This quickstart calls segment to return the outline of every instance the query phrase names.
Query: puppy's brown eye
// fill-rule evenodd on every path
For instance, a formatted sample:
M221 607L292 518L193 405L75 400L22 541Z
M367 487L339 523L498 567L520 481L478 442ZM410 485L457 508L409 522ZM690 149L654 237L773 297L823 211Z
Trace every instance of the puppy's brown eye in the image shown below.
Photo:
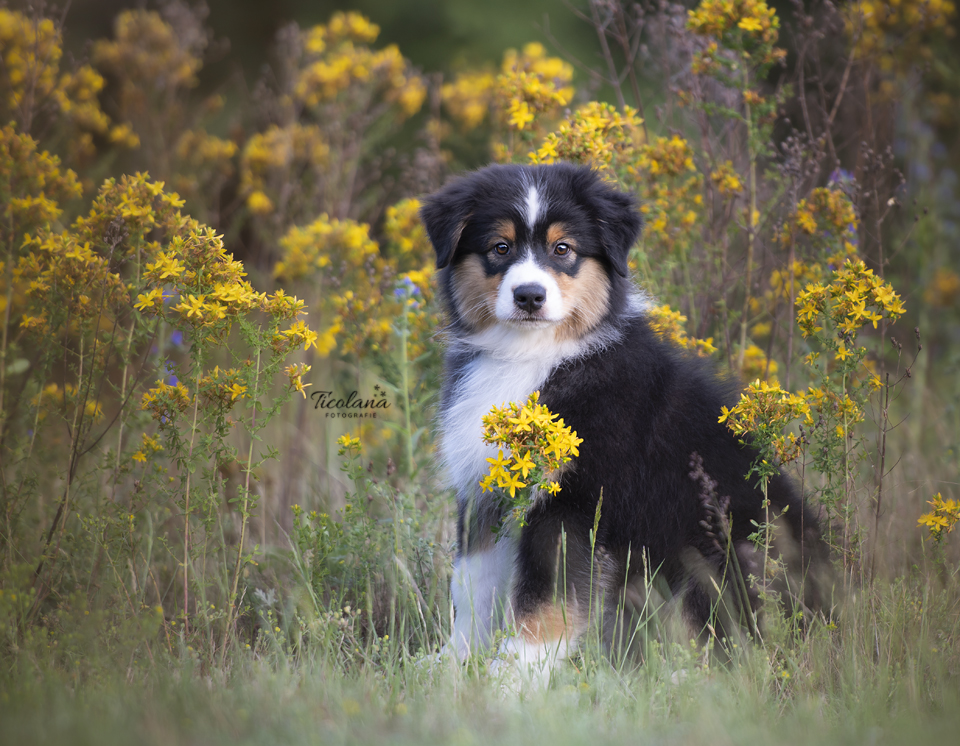
M559 243L555 245L554 253L559 256L564 256L568 254L570 250L570 246L565 243Z
M506 242L501 242L496 244L494 248L495 252L499 255L506 255L509 251L509 246Z

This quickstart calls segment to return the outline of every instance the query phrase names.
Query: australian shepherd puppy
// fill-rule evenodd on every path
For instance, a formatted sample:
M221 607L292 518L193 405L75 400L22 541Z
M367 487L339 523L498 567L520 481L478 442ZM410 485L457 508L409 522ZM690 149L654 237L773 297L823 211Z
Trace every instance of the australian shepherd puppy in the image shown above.
M458 501L458 550L451 587L455 616L452 645L461 656L489 645L499 628L515 631L504 646L530 662L564 656L586 628L592 604L603 605L607 620L619 617L631 584L653 576L668 587L694 630L715 629L716 589L736 563L744 575L757 570L747 537L766 519L762 492L745 476L757 454L717 422L722 406L736 399L737 385L713 372L710 365L675 348L651 330L644 298L629 279L628 254L639 235L642 221L633 198L610 187L591 169L562 164L550 166L491 166L453 182L426 199L420 215L434 247L449 323L441 413L441 456ZM538 495L522 529L495 532L506 514L503 495L482 492L478 486L498 448L481 442L481 418L495 405L524 400L537 389L543 402L583 439L578 456L562 470L558 495ZM803 547L817 543L817 523L788 479L778 476L767 487L771 508L795 543L795 565L808 566ZM756 603L755 594L734 592L744 608ZM594 547L590 536L603 494Z

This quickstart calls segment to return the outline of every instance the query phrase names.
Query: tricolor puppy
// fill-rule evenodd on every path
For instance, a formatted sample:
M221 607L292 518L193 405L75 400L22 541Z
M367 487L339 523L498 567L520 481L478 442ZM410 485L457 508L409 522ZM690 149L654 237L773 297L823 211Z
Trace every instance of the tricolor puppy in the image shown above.
M645 302L628 277L628 253L642 229L634 199L609 187L590 169L564 165L534 167L492 166L455 181L425 200L421 215L435 250L449 323L446 374L441 403L441 457L457 494L459 548L452 585L455 648L461 656L490 644L495 631L506 624L518 632L506 645L529 661L565 655L586 627L591 603L605 606L604 618L613 621L631 583L653 574L668 585L688 621L699 633L709 621L717 597L712 584L724 576L730 553L720 551L706 511L703 480L690 477L692 459L700 458L727 516L729 539L744 565L750 562L748 535L763 521L762 494L745 477L756 453L740 444L718 420L721 405L736 398L736 385L656 336L644 314ZM536 389L542 401L583 439L578 456L562 471L560 494L538 496L522 530L494 532L504 516L503 498L477 487L497 449L481 442L481 418L495 405L525 400ZM817 524L788 480L778 477L768 486L771 504L796 542L799 565L808 566L802 547L817 545ZM591 552L590 534L602 491L603 498L595 551Z

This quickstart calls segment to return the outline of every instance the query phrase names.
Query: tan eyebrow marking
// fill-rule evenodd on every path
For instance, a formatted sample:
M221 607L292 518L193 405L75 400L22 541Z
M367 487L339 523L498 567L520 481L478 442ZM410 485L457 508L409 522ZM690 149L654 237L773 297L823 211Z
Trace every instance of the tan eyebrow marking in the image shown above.
M494 244L498 240L504 240L512 244L516 242L516 225L510 220L504 219L494 224L493 238L492 240Z
M547 230L546 236L548 245L551 245L562 239L566 236L567 230L566 225L561 222L557 222L550 225ZM572 243L569 239L566 243Z

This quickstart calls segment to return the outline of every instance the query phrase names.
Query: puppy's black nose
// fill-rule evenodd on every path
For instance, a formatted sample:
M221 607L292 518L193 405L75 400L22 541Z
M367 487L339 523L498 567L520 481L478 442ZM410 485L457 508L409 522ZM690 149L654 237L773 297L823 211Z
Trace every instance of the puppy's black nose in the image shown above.
M513 292L515 304L521 309L529 313L537 311L544 305L546 298L546 291L544 287L537 283L526 283L515 288Z

